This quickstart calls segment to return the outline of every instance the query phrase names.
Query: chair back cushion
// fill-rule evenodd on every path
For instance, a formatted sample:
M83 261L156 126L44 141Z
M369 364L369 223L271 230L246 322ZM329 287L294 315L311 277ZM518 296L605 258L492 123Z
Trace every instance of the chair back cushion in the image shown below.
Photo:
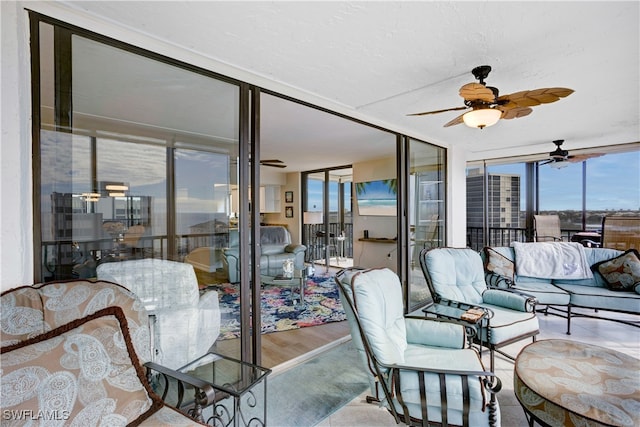
M2 347L13 345L45 333L79 319L85 318L99 310L113 306L120 307L124 312L135 351L141 363L145 363L151 360L151 340L148 314L141 302L132 292L117 284L102 281L92 282L84 280L73 280L75 281L52 282L10 289L1 295L2 323L1 343Z
M168 308L175 309L182 308L197 307L199 298L199 292L197 280L192 264L159 259L144 259L104 263L97 266L97 274L99 279L118 283L135 293L145 305L148 310L160 310Z
M110 306L31 338L3 348L1 361L3 374L1 396L3 413L23 414L11 424L37 425L35 414L45 415L38 425L137 425L162 406L162 401L152 392L134 348L129 319L119 306Z
M478 304L483 301L482 294L487 288L485 279L483 262L479 253L469 248L435 248L423 251L421 258L421 265L434 299L442 298L464 302L470 304Z
M392 271L386 268L361 271L351 276L351 283L346 287L352 299L365 334L373 352L379 361L384 364L391 364L402 363L407 346L401 285L398 276Z
M260 229L261 241L261 245L273 245L283 247L291 243L291 237L289 232L286 227L280 226L262 226Z

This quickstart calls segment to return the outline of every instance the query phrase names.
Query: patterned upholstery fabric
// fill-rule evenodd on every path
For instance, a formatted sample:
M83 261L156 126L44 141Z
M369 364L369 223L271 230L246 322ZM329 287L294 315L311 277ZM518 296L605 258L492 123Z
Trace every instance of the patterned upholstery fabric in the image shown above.
M148 314L139 299L132 292L117 284L103 281L93 282L82 280L68 282L53 282L15 288L3 293L0 299L2 308L1 331L1 347L11 345L46 332L110 306L118 306L124 311L135 350L141 363L151 361L149 325Z
M2 293L1 351L2 382L0 396L3 426L46 425L170 426L192 426L201 425L173 408L166 406L149 386L143 364L150 360L150 334L148 316L144 306L134 293L117 284L104 281L75 280L18 287Z
M127 321L122 310L115 306L101 310L48 332L10 346L2 348L2 367L3 373L1 399L4 411L30 416L29 410L38 409L32 413L58 421L68 421L73 425L123 425L144 420L163 404L158 398L151 399L144 377L144 372L137 359L127 328Z

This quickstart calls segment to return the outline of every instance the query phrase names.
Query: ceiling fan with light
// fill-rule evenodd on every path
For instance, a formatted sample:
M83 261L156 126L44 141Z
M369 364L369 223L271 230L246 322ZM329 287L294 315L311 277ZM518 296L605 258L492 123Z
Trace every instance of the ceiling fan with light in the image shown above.
M547 103L552 103L573 93L572 89L557 87L522 91L500 96L497 88L486 85L485 81L492 68L486 64L473 69L472 73L479 83L469 83L462 86L459 91L460 96L464 99L464 106L432 111L410 114L408 116L419 116L454 111L469 110L445 124L444 127L456 125L464 122L467 126L481 129L494 124L501 119L511 119L523 117L532 113L531 107Z
M604 153L588 153L576 155L569 155L569 152L561 147L564 141L565 140L554 140L553 142L556 146L555 150L549 153L549 159L538 164L543 165L549 164L552 168L562 168L567 166L571 163L581 162L586 160L590 158L597 157L604 155Z

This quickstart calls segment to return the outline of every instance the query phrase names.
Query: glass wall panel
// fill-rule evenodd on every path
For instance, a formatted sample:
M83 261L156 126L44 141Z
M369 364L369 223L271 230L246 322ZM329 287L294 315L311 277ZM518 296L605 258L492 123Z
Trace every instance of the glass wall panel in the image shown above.
M467 226L470 246L479 251L485 246L507 246L513 241L531 241L533 234L531 227L527 228L526 218L534 214L557 214L560 219L563 240L589 243L599 241L602 219L605 215L640 215L640 191L638 191L640 167L640 152L630 146L617 149L625 151L606 153L608 148L603 147L601 152L578 155L584 161L568 161L557 163L542 162L516 163L488 166L485 175L482 167L473 166L467 170ZM485 220L488 227L488 235L486 240L483 233ZM533 194L526 194L530 187ZM584 234L575 234L583 231L589 232ZM526 206L529 199L532 206Z
M568 240L566 234L569 230L576 231L582 230L583 188L583 163L562 162L564 168L555 168L550 165L544 165L539 167L539 176L538 185L539 199L538 212L543 215L556 214L560 217L560 226L563 233L563 239Z
M526 241L525 229L526 225L526 200L527 176L525 163L513 163L501 165L493 165L485 167L475 167L467 169L467 243L469 247L480 250L486 245L501 246L508 245L513 241ZM485 224L487 228L485 237Z
M230 219L233 211L231 189L238 186L239 86L87 38L65 28L40 23L40 104L41 129L34 180L39 198L41 280L105 277L129 287L139 295L152 314L190 308L195 317L184 312L176 322L158 317L155 331L159 350L156 355L171 363L187 362L208 349L218 337L215 333L220 324L219 313L212 314L218 295L209 292L208 286L228 282L228 273L223 267L221 249L229 245ZM238 337L239 330L219 335L218 341L229 341L219 351L238 356L239 340L223 339ZM150 258L162 259L162 267L138 262ZM192 294L209 305L188 300Z
M324 263L325 257L323 233L325 229L324 218L325 172L314 172L316 173L304 174L303 182L306 182L305 195L305 204L303 207L303 244L308 247L305 256L305 261L311 263L314 267L316 262Z
M586 230L601 230L602 218L606 215L618 214L623 215L640 215L640 150L626 153L614 153L586 160L586 221Z
M445 149L414 140L410 140L409 153L409 227L410 231L409 250L410 261L409 266L409 306L410 310L425 304L431 298L419 261L420 252L424 249L446 246L445 212L446 200L445 194L446 186Z

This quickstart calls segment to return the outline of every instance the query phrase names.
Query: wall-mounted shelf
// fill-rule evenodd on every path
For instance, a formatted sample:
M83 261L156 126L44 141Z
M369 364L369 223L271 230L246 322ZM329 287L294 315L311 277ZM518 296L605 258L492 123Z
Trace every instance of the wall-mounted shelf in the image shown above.
M359 238L358 240L363 242L380 243L397 243L397 239L385 238Z

